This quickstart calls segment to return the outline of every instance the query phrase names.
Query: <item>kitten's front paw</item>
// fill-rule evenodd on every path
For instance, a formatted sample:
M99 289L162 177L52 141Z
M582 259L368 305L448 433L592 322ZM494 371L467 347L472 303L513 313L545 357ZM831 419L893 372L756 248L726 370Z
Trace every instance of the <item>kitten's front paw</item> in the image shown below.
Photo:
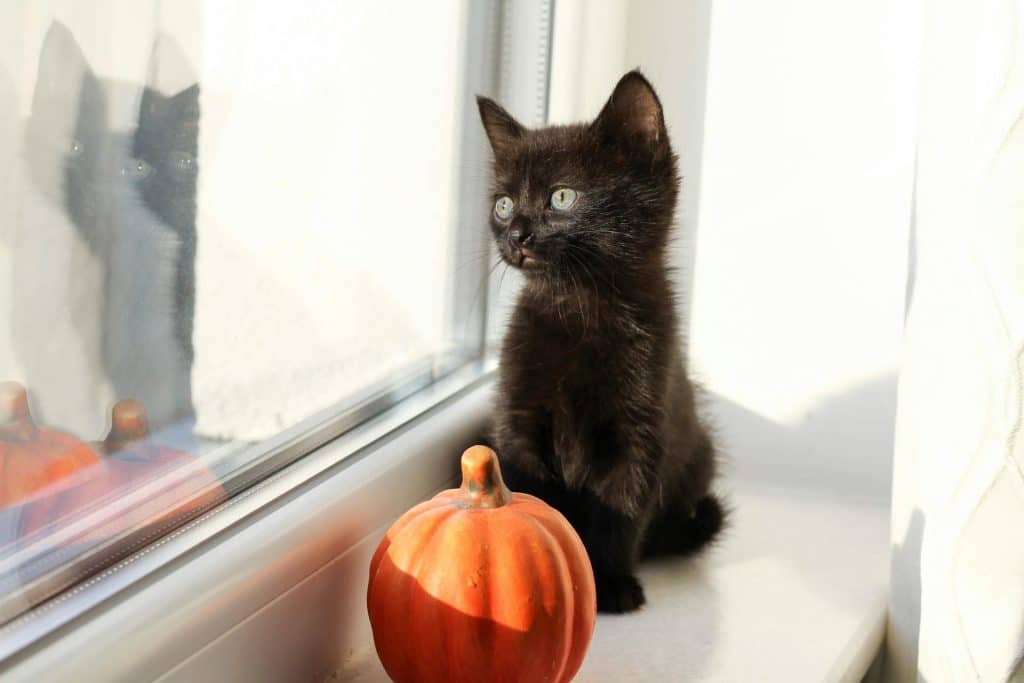
M635 577L631 575L613 575L609 576L595 576L597 599L597 607L600 612L615 613L622 613L636 610L646 602L643 588Z

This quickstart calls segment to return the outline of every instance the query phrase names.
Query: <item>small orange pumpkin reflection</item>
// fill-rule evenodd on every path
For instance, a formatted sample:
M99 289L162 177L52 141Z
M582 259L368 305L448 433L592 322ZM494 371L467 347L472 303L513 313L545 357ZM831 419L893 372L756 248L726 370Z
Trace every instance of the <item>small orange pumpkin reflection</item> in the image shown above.
M0 507L14 505L61 482L77 472L95 465L100 459L89 446L69 434L53 429L42 428L36 425L30 413L27 392L19 383L9 381L0 383Z
M60 486L26 506L21 517L21 536L60 528L93 511L112 506L119 510L115 518L73 537L72 542L101 540L144 527L152 528L155 535L194 514L211 507L226 497L225 491L209 468L187 453L154 444L149 437L148 422L144 408L139 402L127 398L113 407L111 429L105 440L96 445L103 456L97 464L76 476L70 486ZM136 493L129 505L123 497Z

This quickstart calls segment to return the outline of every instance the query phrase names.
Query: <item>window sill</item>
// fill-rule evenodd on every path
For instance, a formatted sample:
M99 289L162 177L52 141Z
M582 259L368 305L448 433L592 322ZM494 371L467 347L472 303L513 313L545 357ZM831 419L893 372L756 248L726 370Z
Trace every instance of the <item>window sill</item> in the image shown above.
M376 657L365 611L366 569L374 549L392 520L412 504L451 484L458 453L477 434L489 408L490 381L482 381L372 446L373 457L362 457L305 484L99 606L0 669L5 681L74 680L83 670L100 680L215 681L339 680L368 683L387 680ZM821 488L780 487L756 478L739 452L722 487L735 509L730 529L718 547L699 560L647 564L641 571L650 604L635 615L600 617L589 655L577 679L581 682L675 680L860 680L877 654L884 631L888 565L888 508L820 492ZM313 457L330 457L331 443Z
M729 499L735 508L727 536L708 556L696 562L676 561L651 564L641 570L649 604L634 616L600 616L590 653L578 678L579 683L670 681L861 681L880 649L884 633L888 582L888 510L836 502L792 491L769 489L750 482L736 482Z

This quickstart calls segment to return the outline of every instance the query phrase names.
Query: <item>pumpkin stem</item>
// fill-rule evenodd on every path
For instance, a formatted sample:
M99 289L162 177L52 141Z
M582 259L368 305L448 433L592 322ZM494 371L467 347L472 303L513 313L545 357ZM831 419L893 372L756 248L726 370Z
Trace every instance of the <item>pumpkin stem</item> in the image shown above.
M132 399L123 399L115 404L112 410L111 429L105 440L104 445L110 450L121 450L125 444L147 438L149 430L147 413L141 403Z
M35 437L37 430L30 414L26 389L18 383L13 381L0 382L0 430L18 438L30 439Z
M463 506L469 508L495 508L511 503L511 493L504 483L496 454L492 449L479 445L471 447L464 452L461 458L461 466L463 479L461 489L461 501Z

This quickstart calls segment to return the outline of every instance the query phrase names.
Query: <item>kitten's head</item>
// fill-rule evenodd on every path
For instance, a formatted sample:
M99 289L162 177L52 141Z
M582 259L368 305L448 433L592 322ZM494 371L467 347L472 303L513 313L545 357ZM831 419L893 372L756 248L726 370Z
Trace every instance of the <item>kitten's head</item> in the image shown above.
M149 208L167 224L187 238L195 231L198 165L199 97L199 85L195 84L171 96L166 96L147 86L142 93L138 126L133 139L131 162L147 171L136 178L137 188Z
M622 77L600 114L592 123L527 130L490 98L478 97L480 114L494 154L494 180L490 224L502 259L534 278L551 278L577 283L593 282L594 276L633 272L662 263L678 190L677 164L667 136L661 105L650 83L636 70Z
M110 106L114 95L135 94L140 86L98 78L69 28L53 21L43 42L30 118L27 123L25 153L34 183L52 202L64 208L75 224L84 230L89 241L114 239L111 223L116 220L146 227L136 213L125 207L141 197L149 209L165 224L179 232L194 231L199 107L198 84L169 97L148 86L142 88L138 124L134 131L112 128Z

